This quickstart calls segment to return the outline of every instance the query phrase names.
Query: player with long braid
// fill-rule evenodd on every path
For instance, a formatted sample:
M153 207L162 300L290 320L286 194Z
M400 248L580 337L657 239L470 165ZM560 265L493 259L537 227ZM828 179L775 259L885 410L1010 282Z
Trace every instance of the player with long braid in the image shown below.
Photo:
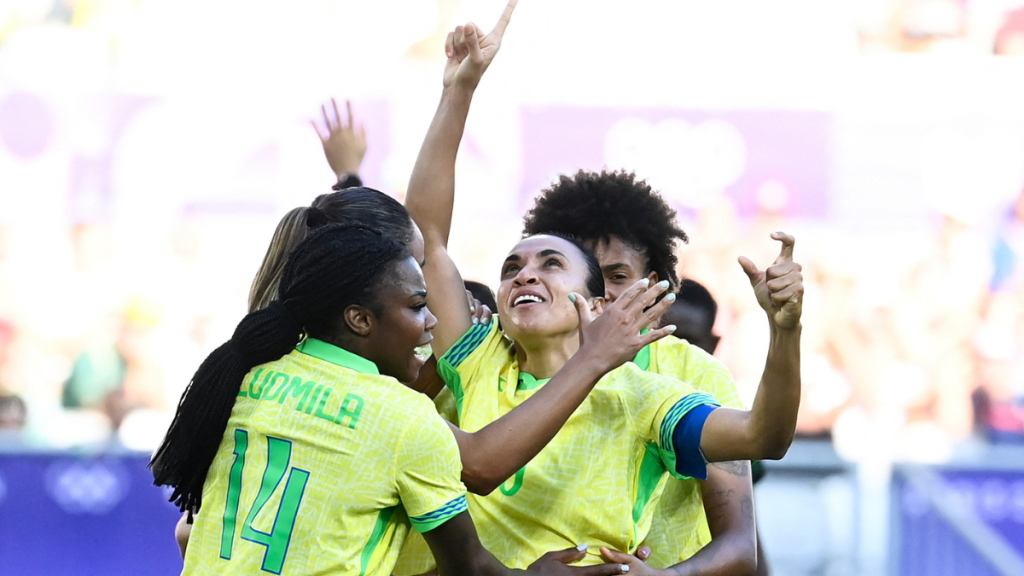
M459 478L461 466L457 443L427 397L399 384L414 379L423 362L416 349L430 342L436 321L426 306L426 291L419 265L403 243L361 226L329 226L306 239L290 256L281 276L279 299L242 319L231 338L202 363L184 394L168 433L151 461L156 483L173 487L172 500L184 510L204 509L197 519L186 556L184 574L238 574L262 571L291 574L388 575L410 526L423 534L445 573L501 574L510 572L482 548L466 508L466 490ZM583 557L583 548L546 554L529 568L534 573L571 574L565 563ZM584 354L604 351L616 326L600 320L587 330ZM657 294L649 290L634 306L621 306L616 322L627 326ZM586 576L607 576L624 571L621 565L604 565L575 571Z

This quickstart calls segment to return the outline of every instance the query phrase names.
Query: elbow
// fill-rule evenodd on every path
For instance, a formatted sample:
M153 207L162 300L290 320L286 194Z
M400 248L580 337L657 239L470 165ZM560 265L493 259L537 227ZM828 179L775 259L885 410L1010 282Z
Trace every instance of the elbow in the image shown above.
M493 474L489 474L481 470L477 470L468 466L463 469L462 476L462 480L469 492L478 495L485 496L491 493L500 485L503 480L499 478L494 478Z
M721 570L715 573L732 576L753 576L757 569L757 556L756 541L753 537L747 538L720 536L719 539L726 540L721 544L725 547L720 550L727 553L722 559ZM714 536L711 542L715 542Z
M794 432L790 433L782 437L762 438L758 443L759 447L758 451L760 455L755 459L766 460L780 460L786 455L794 439Z
M730 568L726 573L738 576L753 576L757 570L757 544L756 539L745 539L742 543L737 545L734 551L734 556L730 563Z
M789 437L781 440L770 442L765 446L763 460L781 460L787 451L788 452L793 444L793 434Z
M729 565L726 571L722 573L737 576L754 576L757 571L757 563L756 552L753 551L749 554L744 554L740 557L735 558Z
M738 559L735 565L735 569L734 573L738 575L749 576L754 576L757 572L757 562L756 553L752 553L749 558L745 555L742 559Z

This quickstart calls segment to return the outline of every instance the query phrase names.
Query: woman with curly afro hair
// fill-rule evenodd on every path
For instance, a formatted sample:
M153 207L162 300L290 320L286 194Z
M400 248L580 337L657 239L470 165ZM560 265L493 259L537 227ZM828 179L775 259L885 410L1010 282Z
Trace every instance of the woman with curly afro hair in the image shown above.
M676 220L676 213L647 182L628 171L607 171L595 172L580 170L574 176L561 175L555 183L543 190L524 219L524 236L552 232L577 236L596 253L605 279L607 300L613 301L637 279L667 280L678 289L676 245L689 239ZM651 562L661 569L681 562L698 571L717 570L740 573L752 573L757 554L750 463L745 461L712 464L706 481L669 479L645 543L658 552ZM642 368L685 380L700 390L713 394L725 406L741 406L733 377L719 361L687 341L669 337L648 346L633 361ZM761 383L799 379L799 323L790 329L775 323L769 315L772 343ZM766 272L769 279L794 291L803 289L799 266L784 255L792 247L792 238L779 233L772 236L783 243L783 254ZM757 291L765 276L748 259L740 257L740 264Z
M718 406L709 389L736 390L728 371L708 354L673 337L653 338L624 364L602 377L570 422L548 446L493 494L469 496L470 509L480 520L480 535L497 557L515 565L542 547L572 541L589 542L593 551L583 564L610 561L629 565L632 573L650 574L654 568L632 556L646 537L666 476L707 478L709 462L722 462L733 478L747 486L745 499L727 487L719 500L730 500L745 530L738 535L750 553L740 565L723 566L715 551L699 564L714 573L753 571L754 531L747 464L730 461L782 457L792 440L799 400L799 339L803 289L798 265L792 262L793 237L780 233L772 235L784 245L774 265L762 271L747 259L741 260L760 304L767 312L774 339L766 375L749 412ZM667 289L675 278L673 244L686 236L673 222L674 214L643 182L626 173L579 174L560 183L578 190L576 200L559 206L548 229L535 228L509 252L502 266L497 301L500 322L473 327L460 296L462 278L447 251L454 196L456 157L476 83L468 83L461 94L445 92L423 144L407 189L406 206L423 233L430 306L439 319L433 347L443 379L456 400L458 424L469 429L488 424L546 386L554 373L586 373L597 357L581 362L581 333L592 329L590 313L605 321L641 300L653 328L673 293L656 302L642 287ZM481 47L471 46L469 51L447 50L455 85L461 74L482 66ZM614 202L617 190L642 190L623 205ZM674 525L681 535L698 537L699 524ZM609 191L592 207L582 200L608 184ZM609 274L622 269L618 256L633 256L628 273ZM643 205L662 210L662 217L649 216ZM565 228L567 222L595 225L590 228ZM667 502L672 509L686 502ZM603 286L610 275L614 287ZM663 334L664 326L647 334ZM611 219L620 227L608 229ZM619 254L607 250L613 243Z

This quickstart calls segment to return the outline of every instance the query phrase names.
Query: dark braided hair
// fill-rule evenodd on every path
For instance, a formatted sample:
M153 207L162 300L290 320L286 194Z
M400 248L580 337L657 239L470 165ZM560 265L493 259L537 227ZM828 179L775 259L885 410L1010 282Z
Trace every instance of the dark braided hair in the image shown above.
M296 208L288 212L279 222L260 268L251 286L249 298L249 312L265 307L278 296L280 278L287 257L297 245L315 230L329 224L361 224L381 230L384 234L398 239L408 245L413 237L412 221L404 206L392 197L374 189L360 186L336 191L318 196L309 207Z
M314 337L334 334L340 317L346 308L356 303L372 309L379 306L372 291L395 262L411 256L404 243L377 230L357 225L330 225L315 232L298 246L288 259L281 276L280 297L265 308L248 314L238 325L231 339L212 352L201 365L183 394L166 436L150 462L156 485L170 485L174 490L169 500L191 514L199 509L206 476L225 431L241 382L253 367L281 358L297 346L303 332Z
M612 236L617 237L630 247L643 253L647 261L648 271L655 271L660 279L669 280L674 288L679 283L676 268L678 261L674 251L676 239L687 243L687 234L675 223L676 212L644 181L631 172L619 171L588 172L581 170L573 176L562 175L556 183L541 192L532 208L524 218L524 236L556 231L577 237L586 242L609 241Z

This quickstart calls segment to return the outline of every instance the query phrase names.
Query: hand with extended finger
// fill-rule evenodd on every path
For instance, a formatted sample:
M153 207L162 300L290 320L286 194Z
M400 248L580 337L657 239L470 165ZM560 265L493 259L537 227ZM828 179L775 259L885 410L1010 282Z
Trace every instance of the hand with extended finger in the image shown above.
M326 106L322 105L323 120L326 132L315 121L311 122L321 141L325 155L329 165L339 180L346 174L355 176L359 174L360 167L367 150L367 141L365 128L361 125L357 127L354 123L351 102L346 100L347 116L347 122L343 122L335 100L332 97L333 119Z
M585 557L587 548L586 544L578 547L559 551L548 552L528 567L529 573L557 576L616 576L630 571L630 567L626 564L618 563L605 564L581 567L568 565L577 562Z
M802 279L801 265L793 261L794 237L782 232L775 232L770 236L782 243L780 254L771 266L762 272L749 258L741 256L739 262L750 281L759 304L765 310L774 326L784 329L794 329L799 327L802 310L802 301L804 290Z
M668 289L669 283L664 281L651 285L648 279L642 279L633 285L614 302L609 305L594 319L587 301L583 296L575 293L570 294L570 298L574 303L579 317L580 353L591 354L596 362L610 370L630 360L645 346L673 332L676 326L671 325L655 329L662 315L675 300L675 294L669 294L657 302L657 298ZM652 329L645 334L640 333L647 328Z
M446 88L454 84L469 89L475 89L500 48L502 38L518 0L510 0L497 23L490 33L485 35L481 29L472 23L458 27L447 36L445 48L447 61L443 77L443 84Z

